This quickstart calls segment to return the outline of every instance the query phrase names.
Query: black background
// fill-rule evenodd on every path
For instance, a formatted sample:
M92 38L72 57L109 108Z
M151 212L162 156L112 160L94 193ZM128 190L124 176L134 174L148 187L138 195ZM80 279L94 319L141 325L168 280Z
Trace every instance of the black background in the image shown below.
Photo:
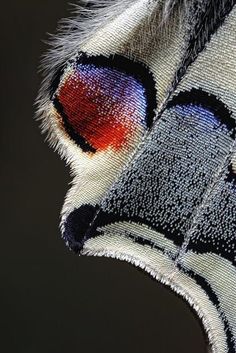
M187 304L166 288L151 279L144 273L125 263L111 259L76 256L66 248L60 237L58 227L60 210L70 179L68 170L58 156L44 143L37 124L33 119L34 111L33 105L40 82L40 75L37 70L41 56L47 46L41 41L47 38L46 32L54 32L58 19L69 15L69 6L65 0L7 0L1 3L2 20L1 61L1 230L0 270L1 286L0 296L1 310L0 351L6 353L89 353L93 352L110 353L123 352L128 353L201 353L206 351L205 338L199 322Z

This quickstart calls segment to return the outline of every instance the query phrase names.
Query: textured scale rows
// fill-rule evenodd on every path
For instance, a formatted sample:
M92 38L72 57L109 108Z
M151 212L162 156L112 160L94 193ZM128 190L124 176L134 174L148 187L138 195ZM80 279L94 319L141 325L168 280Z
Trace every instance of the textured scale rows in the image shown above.
M66 197L61 219L62 236L70 248L82 255L102 255L128 261L144 269L186 299L196 311L204 326L213 353L236 353L236 145L235 141L236 125L236 40L236 10L234 0L194 0L190 1L124 0L119 2L114 0L108 6L90 3L91 18L84 22L91 26L91 32L79 38L79 30L65 34L62 40L64 59L59 51L58 41L47 60L47 64L58 55L59 60L48 68L52 71L46 78L39 100L39 112L42 116L44 130L48 130L51 141L71 165L73 176L72 186ZM107 15L101 17L101 27L97 24L102 13Z

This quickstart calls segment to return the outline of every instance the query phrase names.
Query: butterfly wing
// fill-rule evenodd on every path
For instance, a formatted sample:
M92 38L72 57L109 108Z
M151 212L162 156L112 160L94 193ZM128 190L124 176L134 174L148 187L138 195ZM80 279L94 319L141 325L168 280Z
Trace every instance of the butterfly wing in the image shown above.
M185 8L182 3L161 9L159 3L142 0L133 2L126 0L108 8L109 20L102 23L86 41L81 41L78 52L77 36L73 33L67 37L71 44L65 41L66 55L58 61L59 70L51 76L50 92L44 102L44 127L48 128L53 141L71 165L74 177L73 185L67 196L62 214L62 226L63 236L69 246L82 254L110 256L128 261L143 268L185 298L201 318L214 352L233 353L236 349L236 289L236 232L235 212L236 198L236 151L235 147L236 91L235 49L236 11L233 1L193 1ZM164 27L160 25L160 16L167 8L170 14Z

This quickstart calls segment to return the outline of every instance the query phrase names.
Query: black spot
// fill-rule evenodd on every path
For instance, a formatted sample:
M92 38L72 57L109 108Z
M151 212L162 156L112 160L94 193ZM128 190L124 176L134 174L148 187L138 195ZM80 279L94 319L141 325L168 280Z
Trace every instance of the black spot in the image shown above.
M227 182L232 182L235 186L236 184L236 175L233 169L232 163L228 165L228 171L226 179Z
M87 234L89 228L93 220L97 210L99 206L93 206L88 204L84 204L70 213L66 220L65 225L65 229L63 235L64 240L66 241L71 249L77 253L82 249L84 242L88 239Z

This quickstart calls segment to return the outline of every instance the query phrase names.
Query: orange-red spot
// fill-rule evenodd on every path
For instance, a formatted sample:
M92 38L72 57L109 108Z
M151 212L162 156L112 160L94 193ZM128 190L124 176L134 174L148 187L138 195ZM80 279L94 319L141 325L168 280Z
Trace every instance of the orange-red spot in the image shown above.
M143 117L138 115L138 111L134 106L135 101L134 96L133 82L130 88L130 78L121 78L119 81L119 75L124 75L118 72L110 70L110 75L104 75L101 80L101 75L96 76L86 75L86 72L75 71L68 77L61 81L57 94L58 98L68 122L75 132L81 136L94 148L98 150L103 150L110 146L115 149L120 149L133 134L134 130Z

